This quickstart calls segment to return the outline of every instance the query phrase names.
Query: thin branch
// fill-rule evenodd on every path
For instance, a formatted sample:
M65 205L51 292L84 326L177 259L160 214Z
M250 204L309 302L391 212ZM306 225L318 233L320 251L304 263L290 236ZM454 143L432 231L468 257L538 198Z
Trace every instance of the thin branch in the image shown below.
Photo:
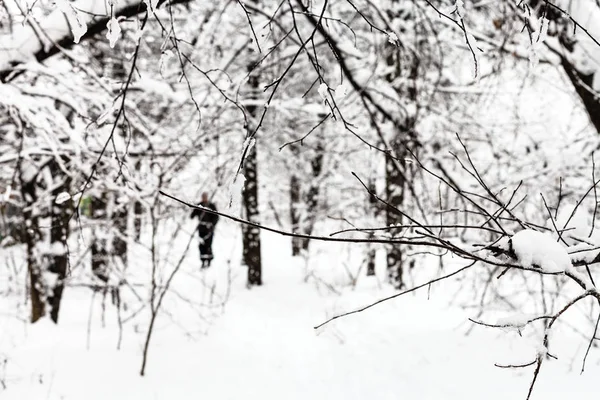
M422 284L412 288L382 299L356 310L337 315L314 327L314 329L318 329L331 322L339 318L362 312L384 302L388 301L409 293L413 292L437 282L447 279L459 274L464 271L472 267L477 261L475 261L453 272L431 280Z
M494 365L499 368L507 369L510 368L523 368L531 366L535 364L536 364L537 360L533 360L532 362L522 364L506 365L499 364L495 363Z
M592 346L593 343L596 338L596 335L600 321L600 312L597 318L593 334L588 344L585 355L583 359L582 366L580 374L583 374L588 355Z

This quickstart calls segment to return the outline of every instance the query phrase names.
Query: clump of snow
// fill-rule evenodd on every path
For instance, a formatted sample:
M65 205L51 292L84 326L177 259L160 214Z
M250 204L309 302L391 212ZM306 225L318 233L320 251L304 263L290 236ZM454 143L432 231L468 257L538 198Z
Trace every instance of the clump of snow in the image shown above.
M462 0L456 0L455 4L455 8L457 12L460 16L464 16L465 14L464 1Z
M63 256L68 254L68 250L64 243L60 242L54 242L50 243L42 242L38 242L35 246L36 251L40 254L50 256Z
M131 32L132 37L135 42L135 43L139 43L143 34L143 30L140 23L138 19L136 19L136 26L132 33Z
M256 141L255 137L247 137L244 142L242 146L243 151L242 156L244 156L244 154L250 154L250 153L255 145Z
M110 48L114 48L115 45L118 39L120 38L121 34L121 29L119 24L116 18L113 17L108 21L107 26L107 32L106 36L109 41Z
M240 213L242 201L242 194L244 186L246 179L244 175L241 173L234 178L234 180L230 186L230 202L229 206L233 215L239 215Z
M534 29L534 33L531 38L532 42L528 48L528 56L529 60L530 68L535 68L539 63L539 54L543 49L543 44L547 37L548 22L543 16L539 20L535 21L533 29Z
M328 87L326 83L322 83L319 85L318 92L319 94L324 101L328 100L327 99Z
M70 194L66 192L62 192L56 197L55 202L57 204L62 204L69 200L71 198Z
M48 271L42 271L43 281L47 288L52 288L56 286L59 280L59 276L56 273Z
M527 325L536 319L536 317L526 313L519 313L508 316L502 317L497 319L496 325L505 331L509 332L513 331L521 335L522 331L527 327Z
M534 266L540 268L543 272L554 273L563 272L571 266L571 261L566 249L549 234L529 229L525 229L515 234L511 239L512 247L519 262L525 267L530 267Z
M348 92L348 88L342 83L343 84L338 85L335 90L335 99L338 100L342 99L346 96Z
M52 242L48 249L48 253L47 254L55 256L63 256L67 254L67 249L64 243L60 242Z
M543 358L547 355L548 351L547 347L542 343L540 343L537 347L536 349L537 355L539 358Z
M587 264L592 264L596 262L596 258L598 254L598 249L596 246L586 243L580 243L580 244L569 246L569 254L573 262L578 261L583 262Z
M65 0L55 0L56 7L65 15L68 21L72 31L75 43L79 43L80 39L87 31L87 26L85 20L77 9L74 8L69 1Z
M388 40L391 44L398 46L399 44L399 40L397 36L394 32L386 32Z
M523 328L533 319L531 315L527 314L517 314L508 316L497 319L497 325L509 327L519 328Z
M9 200L11 196L12 190L12 186L10 185L9 184L6 188L5 192L3 196L2 201L5 202L9 201Z
M174 57L174 54L172 50L168 49L169 50L164 51L161 55L159 63L161 74L163 74L169 60Z

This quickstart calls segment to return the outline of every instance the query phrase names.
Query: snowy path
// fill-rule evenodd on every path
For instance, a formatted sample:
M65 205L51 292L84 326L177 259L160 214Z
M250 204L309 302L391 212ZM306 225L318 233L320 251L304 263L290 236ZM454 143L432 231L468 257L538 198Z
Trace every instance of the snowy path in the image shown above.
M312 327L337 312L350 310L382 297L386 292L365 285L338 297L324 290L318 291L312 283L305 283L301 267L292 260L280 256L265 261L265 286L249 290L236 290L224 316L218 321L206 340L199 340L192 355L186 348L165 355L160 366L154 366L150 376L165 378L171 365L183 365L192 372L185 378L179 375L173 377L173 384L165 387L160 398L166 398L174 387L196 386L200 394L216 399L432 399L490 399L525 398L532 371L528 369L516 372L497 369L493 364L519 361L534 354L534 343L517 339L517 333L503 337L496 332L477 330L468 338L458 328L470 315L462 310L447 310L443 297L427 300L425 293L388 303L358 315L351 316L328 325L317 334ZM590 370L582 379L575 372L567 377L563 368L553 371L559 378L553 381L548 374L541 377L536 398L561 398L575 389L569 385L575 383L585 394L594 378L594 371ZM271 247L280 249L288 243L277 237L269 237ZM188 398L189 393L183 390L176 398Z

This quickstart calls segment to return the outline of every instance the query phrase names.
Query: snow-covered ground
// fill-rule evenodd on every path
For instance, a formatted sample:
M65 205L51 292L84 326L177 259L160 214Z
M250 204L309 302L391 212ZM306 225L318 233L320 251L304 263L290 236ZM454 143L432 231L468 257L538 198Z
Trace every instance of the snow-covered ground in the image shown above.
M250 290L245 287L245 269L239 265L240 239L236 226L223 221L219 226L215 246L217 257L211 269L200 273L194 244L174 284L177 294L166 298L150 350L146 376L140 377L141 356L148 315L145 310L124 324L121 348L117 350L119 334L114 306L108 300L103 316L100 295L86 288L67 288L58 327L45 319L34 325L16 319L27 314L14 309L16 294L4 293L0 326L0 398L4 400L195 399L525 399L532 376L532 368L513 370L496 368L493 364L519 364L534 360L538 343L529 336L477 326L465 335L476 312L451 305L457 284L449 282L381 304L367 311L336 320L316 331L313 327L339 312L348 311L393 293L383 282L383 273L376 277L362 277L353 288L342 265L357 260L337 246L315 245L311 264L290 256L288 238L263 233L264 285ZM584 375L579 374L585 342L573 332L566 330L559 332L554 353L560 358L545 363L532 399L592 398L597 393L598 357L590 357ZM148 268L141 251L136 268ZM172 258L186 245L178 240ZM4 257L15 250L1 249ZM4 279L1 290L11 286ZM139 288L139 295L143 297L147 289ZM562 352L563 347L578 350ZM218 302L226 297L224 307ZM306 279L309 270L315 275Z

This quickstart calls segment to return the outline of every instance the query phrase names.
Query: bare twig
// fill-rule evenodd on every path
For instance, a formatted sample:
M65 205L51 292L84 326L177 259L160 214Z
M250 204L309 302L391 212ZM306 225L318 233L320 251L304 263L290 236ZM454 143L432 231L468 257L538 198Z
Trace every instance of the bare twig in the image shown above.
M340 314L333 317L314 327L314 329L318 329L331 322L339 318L362 312L373 307L382 303L396 298L401 296L418 290L424 287L428 287L432 284L452 277L461 273L472 267L476 262L475 261L453 272L431 280L422 284L388 297L379 300L375 302L363 307L356 310Z

